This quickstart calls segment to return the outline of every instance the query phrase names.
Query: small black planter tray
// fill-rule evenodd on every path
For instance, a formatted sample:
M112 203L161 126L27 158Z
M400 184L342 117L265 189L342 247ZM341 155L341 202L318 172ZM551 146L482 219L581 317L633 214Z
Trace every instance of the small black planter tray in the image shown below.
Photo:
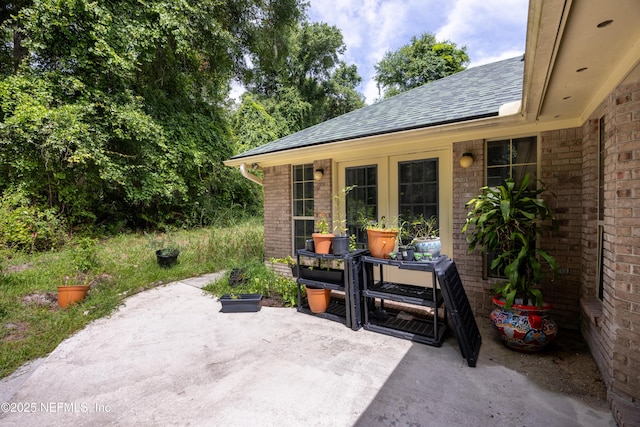
M332 269L326 269L318 267L314 267L313 269L308 268L308 266L301 266L298 271L300 278L319 282L324 282L337 284L344 285L344 270Z
M225 294L219 298L222 305L222 312L225 313L250 312L256 312L260 310L260 302L262 298L262 294L239 294L233 295Z

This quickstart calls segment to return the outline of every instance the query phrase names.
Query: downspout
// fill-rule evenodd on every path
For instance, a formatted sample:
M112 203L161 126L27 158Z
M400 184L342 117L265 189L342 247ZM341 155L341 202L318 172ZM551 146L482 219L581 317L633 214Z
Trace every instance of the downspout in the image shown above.
M240 166L240 171L243 177L252 181L261 186L263 186L263 184L262 180L258 177L248 172L248 171L244 162Z

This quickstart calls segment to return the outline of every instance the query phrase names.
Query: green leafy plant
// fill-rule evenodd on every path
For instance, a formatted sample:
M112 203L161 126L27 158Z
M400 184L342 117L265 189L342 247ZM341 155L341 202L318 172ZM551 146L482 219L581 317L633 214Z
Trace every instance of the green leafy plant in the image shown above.
M326 214L320 214L320 218L318 222L318 230L320 234L329 234L329 229L330 229Z
M372 219L367 215L361 212L359 216L358 222L362 230L366 230L370 229L377 230L381 230L400 231L401 227L400 224L401 220L397 217L390 220L383 216L378 220Z
M470 208L462 232L467 234L468 251L478 248L485 253L495 252L497 256L491 263L490 268L507 279L497 284L493 292L502 295L505 299L505 309L510 309L516 298L522 298L524 304L532 302L541 309L543 302L541 291L536 287L541 281L545 273L543 262L555 274L559 268L556 260L549 254L536 246L537 237L546 230L557 229L558 225L553 209L539 196L546 190L541 182L541 189L529 189L530 179L528 173L518 186L513 179L507 179L504 184L496 187L482 187L480 194L469 201L466 206Z
M342 188L338 193L333 196L335 205L334 210L336 217L337 218L333 221L334 225L334 232L338 235L346 235L348 230L347 223L347 219L345 215L343 215L343 208L346 204L346 198L349 193L356 187L356 185L352 185Z
M407 223L408 231L413 240L424 240L433 239L439 237L439 231L437 227L437 216L432 216L429 218L425 218L422 214Z

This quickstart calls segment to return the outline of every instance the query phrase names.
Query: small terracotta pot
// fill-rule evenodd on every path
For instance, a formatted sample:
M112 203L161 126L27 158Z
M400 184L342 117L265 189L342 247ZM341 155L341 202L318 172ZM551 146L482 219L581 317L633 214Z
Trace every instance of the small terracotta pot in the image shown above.
M315 253L320 254L330 254L331 244L333 239L336 235L330 234L313 233L312 236L314 243Z
M312 288L306 287L307 300L309 304L310 310L314 313L321 313L325 312L329 304L331 293L331 289L322 289Z
M65 309L72 304L82 301L85 297L89 289L89 285L77 285L73 286L58 286L58 304L61 308Z

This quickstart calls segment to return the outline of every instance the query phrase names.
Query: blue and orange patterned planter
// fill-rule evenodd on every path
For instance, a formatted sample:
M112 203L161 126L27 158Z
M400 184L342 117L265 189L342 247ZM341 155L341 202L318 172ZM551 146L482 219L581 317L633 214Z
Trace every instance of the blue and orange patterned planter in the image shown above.
M507 346L518 351L529 352L536 352L541 350L554 340L558 330L556 322L550 318L548 314L552 307L549 303L540 309L535 306L513 304L511 310L504 310L505 302L494 296L492 300L497 307L491 313L491 318L494 329L499 335L503 343Z

